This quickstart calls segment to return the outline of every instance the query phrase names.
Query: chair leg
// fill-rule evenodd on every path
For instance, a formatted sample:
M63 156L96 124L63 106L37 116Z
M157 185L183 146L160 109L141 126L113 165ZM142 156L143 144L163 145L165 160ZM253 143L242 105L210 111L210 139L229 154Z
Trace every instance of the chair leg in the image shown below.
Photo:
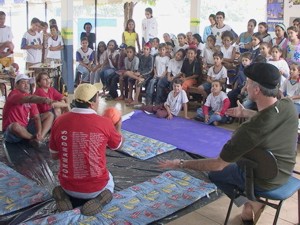
M273 225L276 225L277 223L277 222L281 208L283 201L280 201L280 202L277 207L276 210L275 219L274 217Z
M232 198L229 205L226 217L224 224L225 225L229 224L228 223L228 219L229 220L232 208L234 200L234 198Z
M300 190L298 190L298 224L300 224Z

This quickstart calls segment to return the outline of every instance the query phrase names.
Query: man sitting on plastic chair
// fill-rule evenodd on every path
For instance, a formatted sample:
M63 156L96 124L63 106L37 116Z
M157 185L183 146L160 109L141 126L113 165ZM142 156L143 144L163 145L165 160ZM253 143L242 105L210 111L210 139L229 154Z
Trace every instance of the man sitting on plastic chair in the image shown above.
M244 72L248 79L246 84L249 98L257 103L258 112L245 109L239 102L238 107L229 109L227 115L235 117L251 117L248 121L244 122L233 134L231 139L224 145L219 157L211 159L185 160L169 160L160 163L160 168L180 168L197 170L202 171L210 171L209 176L210 180L216 184L230 198L234 196L234 189L245 190L245 171L238 166L237 162L244 156L250 156L255 152L254 149L263 151L270 150L276 158L278 166L278 174L272 179L255 179L255 191L261 191L277 189L286 183L291 176L295 163L297 134L298 116L291 100L285 98L278 101L277 97L281 76L277 68L269 64L263 63L256 63L246 68ZM264 208L264 205L259 202L246 199L242 202L244 206L241 216L243 224L255 224Z

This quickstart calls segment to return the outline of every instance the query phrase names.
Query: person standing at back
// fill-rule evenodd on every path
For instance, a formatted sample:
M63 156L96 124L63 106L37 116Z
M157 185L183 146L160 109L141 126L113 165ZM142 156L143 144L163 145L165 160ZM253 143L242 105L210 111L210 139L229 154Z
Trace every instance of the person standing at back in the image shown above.
M142 42L143 46L154 38L157 37L158 31L158 25L156 20L153 16L153 13L152 8L146 8L145 10L145 14L146 18L142 20Z
M210 25L205 27L203 34L203 42L206 43L207 41L207 37L212 34L212 29L216 24L216 16L214 14L210 14L209 17L209 19Z
M24 34L22 39L21 48L25 50L27 54L26 59L26 67L27 69L31 66L37 63L41 63L42 57L42 50L43 46L42 43L42 39L38 31L40 24L40 20L37 18L33 18L31 21L31 26L29 30Z
M135 30L135 23L133 19L129 19L127 22L125 31L123 32L122 37L122 43L125 43L127 47L131 46L138 50L139 53L141 50L139 39L139 37ZM137 44L138 49L136 46L135 41Z
M94 45L96 42L96 38L95 33L91 33L92 28L92 24L88 22L84 24L84 30L87 32L82 32L80 38L81 39L83 39L85 36L88 40L88 47L92 49L93 51L94 49Z
M213 27L212 28L212 33L216 38L216 44L217 46L221 46L222 45L222 41L221 37L224 31L228 31L232 32L234 38L235 40L238 36L229 25L225 24L224 25L225 13L220 11L216 13L216 22L217 24Z
M13 36L12 32L10 27L5 25L6 16L5 12L1 11L0 12L0 45L5 43L8 42L12 42ZM0 65L1 63L4 67L8 67L14 62L13 55L8 53L7 49L5 49L5 53L7 52L6 56L0 59Z

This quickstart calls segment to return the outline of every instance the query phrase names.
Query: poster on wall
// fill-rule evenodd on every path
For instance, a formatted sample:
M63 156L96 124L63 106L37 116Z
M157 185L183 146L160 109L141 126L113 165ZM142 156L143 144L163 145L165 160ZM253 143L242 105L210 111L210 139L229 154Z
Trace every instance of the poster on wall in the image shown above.
M267 21L268 27L269 32L274 32L275 30L275 25L279 23L283 23L284 19L284 0L268 0L267 3Z
M299 13L300 7L300 0L286 0L285 14L289 16L290 17L286 18L286 22L289 26L293 25L293 20L300 17Z

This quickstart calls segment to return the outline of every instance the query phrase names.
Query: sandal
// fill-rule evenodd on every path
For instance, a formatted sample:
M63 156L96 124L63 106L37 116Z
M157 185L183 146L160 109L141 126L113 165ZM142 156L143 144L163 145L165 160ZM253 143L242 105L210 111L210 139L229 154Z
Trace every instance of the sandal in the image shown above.
M266 205L263 206L255 213L254 218L254 223L255 225L258 221L261 215L264 210Z
M124 96L122 95L118 97L115 99L117 101L124 100Z
M145 83L145 79L141 79L138 83L137 85L138 87L142 87Z
M133 99L132 98L128 99L129 98L125 99L125 103L129 103L133 102Z

